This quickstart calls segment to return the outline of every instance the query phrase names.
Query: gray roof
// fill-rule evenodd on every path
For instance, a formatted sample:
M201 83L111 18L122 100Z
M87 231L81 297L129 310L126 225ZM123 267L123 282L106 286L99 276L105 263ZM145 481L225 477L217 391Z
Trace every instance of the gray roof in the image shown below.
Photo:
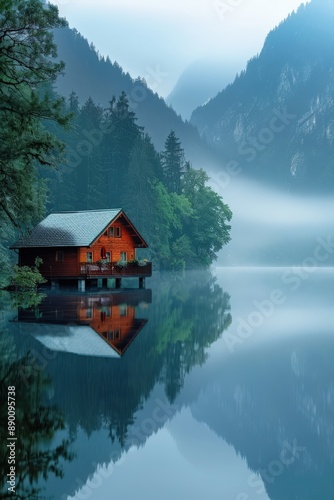
M20 323L20 332L29 333L37 340L50 350L70 353L87 356L113 358L120 359L121 357L106 341L89 326L73 325L62 325L30 323Z
M121 211L121 209L111 209L107 210L96 210L53 213L48 216L34 228L28 236L19 240L11 246L11 248L34 247L44 247L89 246L104 230L108 225Z

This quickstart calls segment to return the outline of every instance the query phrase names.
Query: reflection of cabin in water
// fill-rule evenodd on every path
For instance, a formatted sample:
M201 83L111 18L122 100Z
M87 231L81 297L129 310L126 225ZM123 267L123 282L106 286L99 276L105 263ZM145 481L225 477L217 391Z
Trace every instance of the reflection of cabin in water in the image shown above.
M77 280L79 289L84 291L86 281L102 278L106 286L108 278L115 278L116 289L120 287L122 277L139 277L139 287L144 287L145 277L151 276L152 272L151 262L136 260L136 248L148 248L147 244L122 209L95 210L76 212L65 212L51 214L36 226L28 236L17 241L11 248L19 251L19 265L33 266L37 256L44 260L39 269L42 275L52 284L58 283L63 280Z
M113 357L121 357L147 322L145 316L148 305L151 301L151 290L133 290L119 293L86 295L67 295L59 294L47 296L37 308L23 309L19 307L18 318L22 332L29 333L46 347L52 350L92 356Z

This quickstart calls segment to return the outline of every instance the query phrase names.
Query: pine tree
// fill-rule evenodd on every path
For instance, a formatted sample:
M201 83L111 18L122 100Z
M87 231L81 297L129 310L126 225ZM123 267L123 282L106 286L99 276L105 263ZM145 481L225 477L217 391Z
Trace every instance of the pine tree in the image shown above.
M166 140L165 144L165 148L162 154L162 165L164 176L165 184L169 192L174 192L181 195L182 189L182 184L181 182L183 174L185 170L185 164L184 151L179 140L176 136L174 131L171 131Z
M89 98L81 109L78 120L79 126L81 161L75 170L78 188L80 193L80 209L86 209L105 208L107 203L107 191L102 162L102 151L101 147L103 135L100 129L103 110L100 106L96 105L91 98Z
M146 140L139 136L137 138L133 148L129 164L129 169L125 179L125 185L124 196L122 205L140 232L146 239L151 241L152 235L154 215L154 209L153 211L155 193L154 190L154 165L151 163L147 148L150 143Z
M129 110L129 102L125 93L123 91L117 100L113 97L107 110L104 120L103 130L105 130L103 146L103 155L109 189L108 202L109 206L121 206L122 194L124 187L125 178L128 172L131 155L136 140L142 133L142 128L135 123L137 119L135 113Z
M13 240L13 229L20 227L21 231L35 223L43 214L45 207L47 190L45 181L40 176L41 167L55 167L61 156L63 146L53 133L45 128L45 122L52 122L62 126L68 123L69 117L64 114L64 100L56 97L52 91L52 84L63 69L63 63L55 61L57 54L53 40L52 29L66 26L65 20L59 18L57 7L38 0L1 0L0 31L0 225L2 230L0 236L0 265L4 274L9 268L10 255L6 248Z
M76 92L72 91L70 94L68 101L70 111L75 115L79 113L79 98Z
M58 17L58 8L52 5L45 5L41 0L10 0L2 3L0 22L0 65L1 69L0 84L0 221L8 221L15 226L25 223L30 224L33 218L40 216L40 192L37 165L55 165L61 149L61 143L41 125L43 120L51 120L64 125L68 120L62 113L63 100L59 99L51 99L46 84L55 80L63 68L63 64L54 62L56 55L56 48L52 40L51 29L66 26L66 22Z

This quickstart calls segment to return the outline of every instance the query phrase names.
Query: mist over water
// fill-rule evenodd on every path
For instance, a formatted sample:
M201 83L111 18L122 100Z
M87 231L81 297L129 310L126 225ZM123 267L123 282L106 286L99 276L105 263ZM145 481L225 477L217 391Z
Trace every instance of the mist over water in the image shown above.
M230 207L233 213L233 218L231 222L231 242L219 253L218 264L228 266L259 266L277 266L304 265L314 266L316 260L319 266L332 266L334 250L330 245L332 240L333 228L334 199L328 196L324 197L287 193L281 190L240 178L232 178L227 185L223 185L216 181L217 177L213 176L211 183L212 187L219 193ZM319 245L323 248L320 259L316 256Z

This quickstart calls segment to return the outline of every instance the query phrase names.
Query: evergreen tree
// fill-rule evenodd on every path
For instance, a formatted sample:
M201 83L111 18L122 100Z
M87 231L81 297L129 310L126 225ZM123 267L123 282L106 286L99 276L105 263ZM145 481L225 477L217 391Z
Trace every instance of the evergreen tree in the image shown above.
M146 156L150 164L155 178L162 182L164 178L163 173L161 158L154 146L151 138L148 134L144 134L144 141Z
M51 131L47 130L44 126L47 120L64 126L70 118L63 113L63 99L56 98L52 92L51 84L64 68L63 63L55 62L57 54L51 30L65 26L65 20L59 18L57 7L45 3L40 0L7 0L0 2L1 9L0 22L0 224L1 228L0 243L0 264L3 270L8 269L9 261L8 244L13 241L13 228L19 227L23 230L39 219L43 213L46 200L46 184L40 177L40 166L55 167L62 152L62 144Z
M77 92L72 91L70 94L68 101L70 111L74 114L78 114L79 112L79 99L77 94L75 93Z
M80 194L80 209L86 209L105 208L107 203L107 192L102 163L102 153L101 149L102 135L100 129L103 110L100 106L96 105L90 97L81 109L78 120L79 124L81 161L75 169L77 184Z
M117 100L113 97L107 110L103 124L104 135L103 150L104 167L106 171L106 177L108 180L108 186L109 190L108 197L108 202L109 206L121 206L122 202L122 193L124 189L125 178L128 172L131 155L137 137L142 134L142 128L135 123L137 119L134 112L130 111L129 104L126 94L123 91Z
M169 192L174 192L181 195L182 187L181 182L185 169L185 164L184 151L179 140L176 136L174 131L171 131L166 140L165 144L165 148L162 154L162 165L164 176L165 185L166 185Z
M154 215L152 208L154 204L155 196L154 182L155 182L154 168L155 166L150 155L152 152L150 149L151 143L148 137L144 139L140 136L137 136L130 159L128 172L125 178L125 185L124 200L122 205L144 238L151 241L153 234L153 225Z
M42 120L52 120L64 125L68 119L61 114L62 100L50 99L46 83L54 81L63 68L63 64L53 62L56 55L56 48L52 40L51 29L65 26L66 22L58 17L58 8L52 5L45 5L41 0L9 0L1 3L0 30L0 65L1 71L0 84L0 223L9 222L15 226L25 223L30 223L33 218L40 215L41 202L39 198L41 194L36 164L55 165L57 156L61 149L61 145L57 139L42 126Z

